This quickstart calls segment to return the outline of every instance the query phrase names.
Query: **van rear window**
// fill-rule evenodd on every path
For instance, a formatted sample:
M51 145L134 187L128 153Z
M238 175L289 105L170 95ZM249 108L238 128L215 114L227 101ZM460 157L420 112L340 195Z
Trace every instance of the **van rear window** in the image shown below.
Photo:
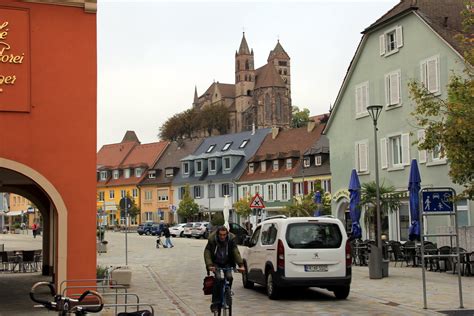
M342 240L342 235L338 225L333 223L295 223L287 225L286 240L290 248L303 248L307 249L328 248L340 248Z

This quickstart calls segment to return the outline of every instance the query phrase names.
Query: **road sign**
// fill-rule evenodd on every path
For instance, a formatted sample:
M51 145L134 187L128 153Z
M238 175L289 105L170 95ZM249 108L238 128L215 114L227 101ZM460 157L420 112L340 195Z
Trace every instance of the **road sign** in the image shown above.
M132 202L130 198L126 197L125 197L121 199L119 203L120 208L123 210L126 208L129 211L132 206Z
M254 208L261 209L265 208L264 201L263 203L263 199L257 192L252 199L252 200L250 204L250 208Z
M453 192L448 190L438 191L428 191L422 191L423 211L426 212L450 212L454 211L453 201Z

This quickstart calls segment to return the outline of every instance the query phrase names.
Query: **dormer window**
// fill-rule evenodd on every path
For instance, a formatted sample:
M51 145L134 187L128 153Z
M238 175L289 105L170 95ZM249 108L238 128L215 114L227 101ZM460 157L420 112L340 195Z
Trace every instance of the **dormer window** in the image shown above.
M141 177L143 170L142 168L136 168L135 171L135 177Z
M174 169L172 168L166 168L165 171L165 176L166 178L173 177L174 175Z
M107 171L101 171L100 174L100 180L103 181L107 180Z
M310 157L305 157L303 161L303 166L306 168L310 167Z
M289 158L287 159L286 160L286 169L291 169L292 167L292 160L293 159Z
M119 177L119 170L113 170L113 179L118 179Z
M231 168L231 162L230 157L225 157L224 159L223 157L224 170L230 170Z
M195 162L196 170L196 174L198 174L202 173L202 162L203 161L199 160Z
M247 139L243 140L239 147L239 149L244 148L246 148L244 147L248 144L249 140L250 139Z
M148 171L148 178L151 179L155 179L156 177L156 172L155 170L152 170Z
M216 171L216 159L210 159L209 162L209 171L214 172Z
M216 145L215 144L211 144L213 145L210 145L208 149L207 148L206 153L208 153L212 152L213 148L214 149Z
M183 162L182 167L183 165L183 174L185 175L189 175L190 170L189 169L189 162Z
M273 171L278 171L279 169L279 162L278 160L274 160L273 163Z
M317 166L321 166L322 162L322 158L321 155L316 155L315 158L315 165Z
M130 178L130 169L125 169L124 172L124 177L126 178Z
M249 166L249 173L252 174L254 173L254 163L250 163Z
M222 151L227 151L230 147L232 144L232 142L227 142L222 149Z

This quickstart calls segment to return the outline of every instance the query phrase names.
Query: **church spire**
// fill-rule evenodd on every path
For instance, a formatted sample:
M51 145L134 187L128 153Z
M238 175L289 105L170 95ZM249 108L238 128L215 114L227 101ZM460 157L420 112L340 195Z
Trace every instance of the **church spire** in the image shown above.
M196 106L198 102L197 86L195 86L194 98L193 105Z
M238 53L239 55L243 54L248 55L250 54L250 52L245 36L245 32L243 32L243 36L241 42Z

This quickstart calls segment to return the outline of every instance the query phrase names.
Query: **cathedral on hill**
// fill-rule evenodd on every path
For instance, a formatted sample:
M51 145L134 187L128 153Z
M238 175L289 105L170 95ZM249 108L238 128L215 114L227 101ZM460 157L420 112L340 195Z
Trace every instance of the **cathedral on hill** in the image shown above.
M255 126L255 128L277 127L282 128L289 128L291 121L291 91L290 58L278 40L274 49L270 51L266 64L259 68L254 68L254 51L249 49L244 33L238 50L235 54L235 84L213 82L202 95L198 97L197 88L195 88L193 107L200 109L212 104L224 104L229 112L229 124L228 133L234 133L250 130Z

